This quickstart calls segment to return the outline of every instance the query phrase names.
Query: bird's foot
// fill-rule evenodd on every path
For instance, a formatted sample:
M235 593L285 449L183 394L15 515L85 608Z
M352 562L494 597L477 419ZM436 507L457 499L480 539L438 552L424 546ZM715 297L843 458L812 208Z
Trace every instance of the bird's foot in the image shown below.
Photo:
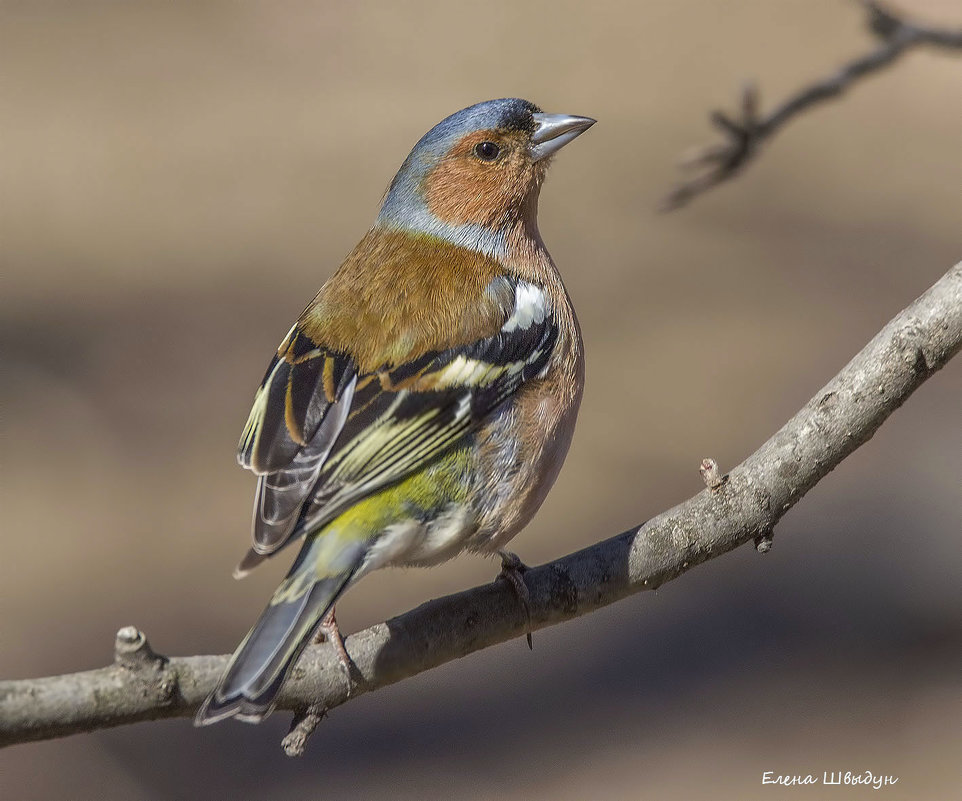
M531 626L530 594L522 575L529 569L515 553L507 551L497 551L502 560L501 571L498 578L507 581L512 587L525 615L527 629L526 634L526 639L529 649L533 649Z
M344 639L340 632L336 619L333 605L320 622L313 642L317 644L327 641L332 645L338 657L339 663L346 676L348 684L348 697L352 693L355 681L354 676L356 668L345 647Z

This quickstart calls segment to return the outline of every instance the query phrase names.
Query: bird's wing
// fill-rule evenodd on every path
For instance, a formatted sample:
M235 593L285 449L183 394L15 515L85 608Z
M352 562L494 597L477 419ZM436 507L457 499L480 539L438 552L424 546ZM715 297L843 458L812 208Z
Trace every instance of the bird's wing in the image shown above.
M239 447L239 462L259 474L254 514L254 549L239 569L244 572L300 532L315 530L355 501L418 470L468 434L519 387L546 368L559 331L547 296L537 285L500 276L513 297L491 334L465 344L431 352L401 364L361 374L350 357L330 352L294 326L262 382Z
M294 326L282 343L271 363L258 390L238 447L238 462L258 475L253 518L254 547L261 552L271 553L288 538L296 523L305 499L339 434L351 407L358 372L350 358L331 351L315 343Z

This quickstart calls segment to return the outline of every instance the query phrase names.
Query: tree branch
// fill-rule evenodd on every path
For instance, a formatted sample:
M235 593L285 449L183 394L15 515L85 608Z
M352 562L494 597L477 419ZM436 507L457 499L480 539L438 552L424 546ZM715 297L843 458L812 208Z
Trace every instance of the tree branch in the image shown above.
M637 528L524 573L523 579L529 591L530 627L538 629L584 615L640 591L655 588L701 563L752 540L762 553L769 548L775 524L808 490L874 433L888 416L962 347L962 261L915 302L898 315L772 438L725 477L711 459L701 464L706 490ZM429 602L405 614L347 637L346 646L360 678L350 686L331 646L309 647L279 696L279 707L298 712L284 749L297 754L326 711L351 699L482 649L526 634L529 624L509 583L498 581ZM146 720L193 715L226 666L227 656L162 657L153 652L142 633L130 626L118 632L113 666L64 676L0 682L0 745L40 740Z
M758 117L758 90L752 83L743 87L738 116L733 118L718 109L711 113L710 120L726 136L726 141L695 149L683 158L680 166L685 169L695 169L695 174L672 189L659 205L659 210L668 211L681 207L698 195L735 176L758 152L760 144L771 137L795 115L819 103L837 97L859 79L889 65L909 49L923 44L948 49L962 49L962 30L943 29L911 23L895 12L872 0L861 0L867 14L866 26L881 41L874 50L848 63L831 76L801 89L764 117Z

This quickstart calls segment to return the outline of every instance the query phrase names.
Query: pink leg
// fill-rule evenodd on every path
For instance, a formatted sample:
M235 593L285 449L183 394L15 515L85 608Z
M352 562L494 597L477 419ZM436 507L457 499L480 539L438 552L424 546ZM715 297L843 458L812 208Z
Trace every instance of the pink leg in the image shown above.
M353 686L353 675L352 670L353 664L344 644L344 640L339 630L335 614L335 608L333 605L320 622L313 643L321 643L327 640L332 645L339 659L340 664L348 678L349 686Z

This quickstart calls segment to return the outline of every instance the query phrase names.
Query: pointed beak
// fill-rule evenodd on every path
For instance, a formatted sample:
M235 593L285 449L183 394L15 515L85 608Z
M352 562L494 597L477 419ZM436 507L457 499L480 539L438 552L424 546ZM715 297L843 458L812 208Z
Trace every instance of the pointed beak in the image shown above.
M597 121L592 118L559 114L534 113L533 117L537 127L532 136L531 154L532 160L536 162L551 155L591 127Z

